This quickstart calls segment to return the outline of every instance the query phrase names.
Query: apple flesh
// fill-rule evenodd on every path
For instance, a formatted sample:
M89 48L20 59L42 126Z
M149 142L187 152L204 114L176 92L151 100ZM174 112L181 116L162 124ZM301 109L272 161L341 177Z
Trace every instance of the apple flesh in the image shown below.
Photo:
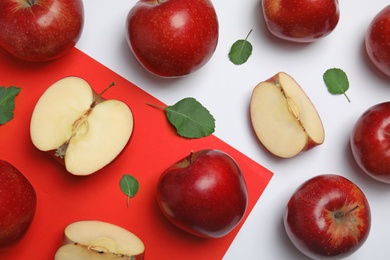
M339 175L329 174L325 174L316 176L308 180L296 189L289 201L285 209L283 218L284 226L288 236L294 245L304 254L313 259L329 258L334 259L344 258L356 252L364 243L368 237L371 225L371 216L369 204L364 194L358 186L351 181Z
M179 0L152 0L150 1L140 0L131 9L128 14L126 24L126 36L129 47L139 62L149 71L156 75L163 77L181 77L189 74L203 67L211 58L217 46L219 29L217 16L213 5L210 0L185 1Z
M390 130L390 102L384 102L375 105L369 108L360 116L356 122L351 135L350 143L353 156L360 168L368 175L376 180L390 184L390 153L389 155L390 138L388 134Z
M30 133L33 144L40 150L52 153L65 165L67 171L75 175L89 175L103 168L115 159L125 147L131 136L133 129L133 116L131 110L124 102L117 100L106 100L96 94L84 79L77 77L66 77L56 82L45 91L38 101L33 112L30 125Z
M82 0L2 0L0 3L0 46L18 58L30 61L38 62L56 59L61 57L67 53L76 44L80 37L83 29L84 17L83 5Z
M390 12L390 4L384 8L374 17L369 26L366 34L365 41L366 52L367 52L369 58L376 67L378 69L386 75L390 77Z
M57 250L54 260L72 260L76 259L81 260L108 260L106 259L114 260L129 259L136 260L140 260L144 259L145 247L141 239L131 232L119 226L110 223L99 221L87 220L72 223L65 228L65 235L64 244Z
M248 199L248 194L244 178L238 165L229 155L221 151L211 149L193 152L188 156L182 159L164 171L160 177L158 182L157 195L157 202L164 215L176 226L196 236L204 238L218 238L226 235L236 227L244 216L247 207Z
M18 169L8 162L0 159L0 248L8 247L15 244L21 240L27 232L34 218L36 207L36 203L37 199L35 189L29 181Z
M253 128L260 142L274 155L284 158L289 158L323 143L325 136L323 125L318 113L316 109L304 91L291 76L283 72L280 72L269 79L258 84L253 90L250 105L250 117Z
M263 0L262 5L263 15L267 26L270 32L277 37L286 40L294 42L313 42L328 35L334 30L338 23L340 15L338 0Z

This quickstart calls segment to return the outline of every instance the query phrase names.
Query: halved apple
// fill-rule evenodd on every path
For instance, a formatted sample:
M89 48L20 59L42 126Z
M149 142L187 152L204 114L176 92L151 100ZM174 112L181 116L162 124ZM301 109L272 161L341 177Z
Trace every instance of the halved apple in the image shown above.
M65 228L65 235L64 244L57 250L54 260L100 260L98 259L105 260L109 259L114 260L121 260L125 259L138 260L144 259L145 247L141 239L131 232L123 228L113 224L105 222L92 220L85 220L72 223Z
M261 143L274 155L284 158L289 158L323 143L325 136L323 125L319 115L316 109L304 91L296 81L289 75L283 72L280 72L269 79L258 84L254 89L251 97L250 106L250 114L252 125L257 136Z
M124 102L117 100L104 100L100 95L96 94L85 80L79 77L66 77L56 82L45 91L38 101L33 112L30 125L30 133L33 144L40 150L53 153L65 166L67 171L75 175L89 175L103 168L117 157L127 144L131 136L134 124L133 115L130 109Z

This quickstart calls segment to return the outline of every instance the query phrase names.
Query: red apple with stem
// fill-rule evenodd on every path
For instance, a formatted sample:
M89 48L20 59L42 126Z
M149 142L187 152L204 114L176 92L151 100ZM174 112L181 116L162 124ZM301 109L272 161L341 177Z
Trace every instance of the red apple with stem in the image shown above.
M248 199L248 194L244 178L238 165L228 154L219 150L210 149L193 152L164 171L159 180L157 191L157 198L158 204L165 216L174 224L180 228L194 235L205 238L218 238L224 236L234 229L239 223L243 217L247 207Z
M360 116L356 122L351 136L350 143L353 155L358 165L366 174L379 181L390 184L390 156L389 152L390 142L390 138L389 134L390 130L390 102L384 102L375 105L369 108Z
M366 34L365 41L366 52L367 52L369 58L376 67L387 76L390 76L390 4L384 8L374 17L369 26Z
M338 0L262 0L262 9L266 24L270 32L277 37L286 40L296 42L313 42L329 34L334 30L338 23L340 15Z
M178 0L140 0L128 13L126 24L126 34L128 45L139 62L149 71L161 77L179 77L187 75L199 69L207 63L214 53L217 46L219 28L217 16L213 5L210 0L194 0L190 1Z
M331 174L322 174L314 177L306 181L296 189L289 201L285 209L283 219L286 232L293 244L304 254L313 259L326 258L343 258L352 254L362 246L368 237L371 225L371 216L369 204L364 193L357 185L343 176Z
M2 0L0 3L0 46L18 58L25 60L38 62L56 59L66 54L76 44L80 37L83 29L84 17L83 5L82 0Z
M36 209L36 193L34 188L28 180L20 171L7 161L0 160L0 248L10 246L18 242L27 232L33 220Z

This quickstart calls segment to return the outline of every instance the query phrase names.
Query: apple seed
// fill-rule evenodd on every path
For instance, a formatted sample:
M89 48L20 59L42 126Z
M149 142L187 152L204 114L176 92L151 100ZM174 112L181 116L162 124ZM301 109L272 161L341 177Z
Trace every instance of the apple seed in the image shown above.
M276 79L275 84L280 90L285 98L286 98L288 106L289 111L292 113L297 120L298 121L300 121L300 114L299 109L295 102L294 102L292 98L287 95L284 90L281 86L280 82L277 80Z

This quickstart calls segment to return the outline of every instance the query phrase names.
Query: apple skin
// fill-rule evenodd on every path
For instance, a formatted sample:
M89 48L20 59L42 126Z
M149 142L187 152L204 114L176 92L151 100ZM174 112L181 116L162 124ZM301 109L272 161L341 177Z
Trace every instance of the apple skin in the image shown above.
M351 135L350 143L353 156L360 168L368 175L381 182L390 184L390 156L389 152L390 142L390 138L388 134L390 130L390 102L384 102L375 105L369 108L360 116L356 122Z
M204 238L218 238L226 235L236 227L243 217L247 207L248 199L248 194L244 178L239 167L233 159L227 154L219 150L210 149L194 152L176 163L163 172L158 182L157 195L157 202L164 215L176 226L196 236Z
M294 42L313 42L329 34L334 30L338 23L340 15L338 0L262 0L262 9L264 18L267 26L270 32L277 37L286 40Z
M390 76L390 5L388 5L379 12L373 19L370 24L366 34L365 41L365 47L369 58L376 67L387 76Z
M28 230L33 220L35 214L37 199L35 189L25 176L20 171L7 161L0 160L0 249L12 246L22 239Z
M139 62L150 72L161 77L181 77L189 74L199 69L209 61L215 51L218 41L219 28L217 16L213 5L210 0L197 0L193 1L173 0L139 0L128 13L126 24L126 36L129 47Z
M84 13L82 0L2 0L0 3L0 29L0 46L18 58L24 60L38 62L53 60L61 57L67 53L76 44L80 37L82 32L84 21Z
M371 226L371 216L369 204L364 194L357 185L344 177L333 174L322 174L314 177L306 181L296 189L289 201L285 209L283 217L284 225L287 235L295 246L303 253L313 259L328 258L337 259L346 257L357 251L364 243L368 237Z

